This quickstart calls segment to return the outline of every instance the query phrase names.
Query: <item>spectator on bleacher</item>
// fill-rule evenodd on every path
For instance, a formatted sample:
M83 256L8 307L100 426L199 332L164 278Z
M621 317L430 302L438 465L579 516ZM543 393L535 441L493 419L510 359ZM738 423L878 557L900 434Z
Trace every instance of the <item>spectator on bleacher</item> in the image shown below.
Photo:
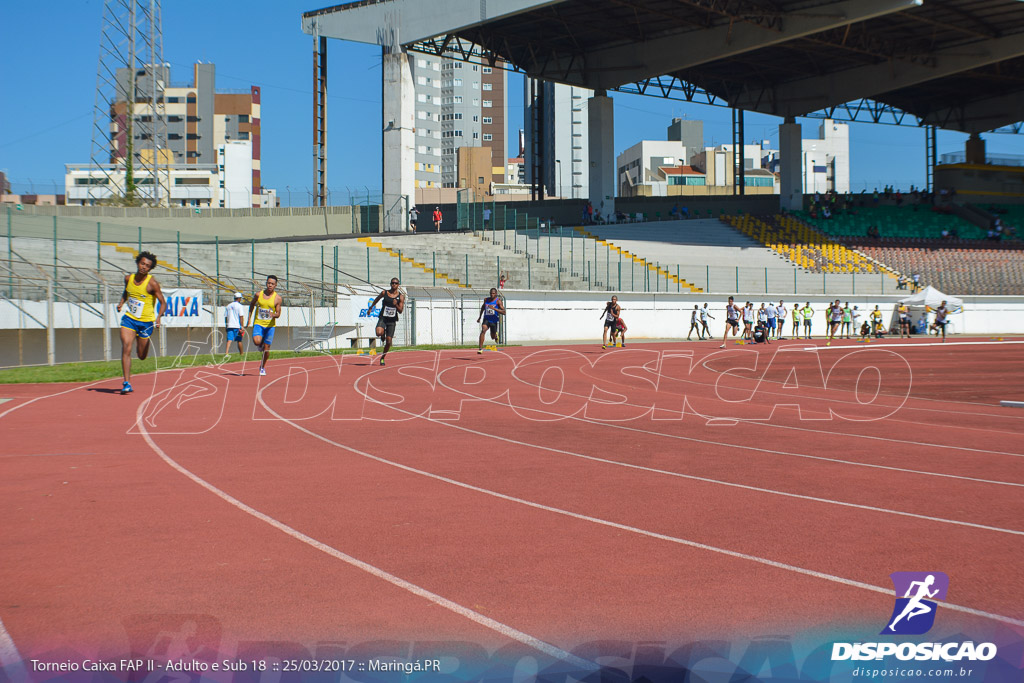
M912 276L913 286L913 292L915 293L921 289L921 274L916 273Z
M684 207L681 207L680 211L682 218L686 219L690 219L690 214L687 206L682 206Z
M806 303L801 312L803 320L804 331L806 339L811 339L812 325L814 311L809 302Z
M501 272L499 279L499 289L504 289L508 279L507 273Z
M492 211L490 208L484 208L482 212L483 224L485 229L489 227Z
M830 209L828 206L824 206L822 210L822 217L825 219L830 219L832 218L832 214Z
M870 225L867 230L867 236L878 240L881 236L877 226L875 225Z
M677 202L672 208L669 214L670 219L674 220L678 220L680 217L680 212L679 207Z
M591 202L588 201L586 205L586 222L589 224L593 224L594 220L594 208Z
M904 274L899 274L897 281L897 290L907 290L908 280Z
M895 199L897 207L898 206L902 206L903 200L903 196L901 192L897 190L895 194Z
M877 205L879 201L879 193L876 187L873 193L873 202L877 207Z
M944 239L949 239L950 237L950 231L947 229L943 229L941 232L941 237Z

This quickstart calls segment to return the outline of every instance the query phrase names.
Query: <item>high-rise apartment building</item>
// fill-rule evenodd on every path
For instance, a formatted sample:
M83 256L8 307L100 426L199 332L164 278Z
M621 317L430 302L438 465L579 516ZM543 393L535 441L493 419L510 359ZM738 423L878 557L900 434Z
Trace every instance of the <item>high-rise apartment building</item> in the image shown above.
M192 83L186 84L172 84L169 64L149 65L135 74L136 92L155 93L158 100L163 99L166 122L166 140L154 140L153 114L148 103L133 104L131 114L134 122L141 125L128 126L128 104L123 98L111 104L111 139L110 162L114 164L122 162L128 152L128 130L133 132L132 148L135 155L176 167L217 164L219 148L226 143L248 141L251 177L248 189L252 195L251 204L258 207L262 191L260 153L260 87L253 86L244 91L217 91L215 87L215 64L197 62L193 67ZM129 80L134 76L129 69L124 68L117 71L118 92L130 92Z
M488 147L491 151L491 171L486 177L487 182L504 183L507 157L506 128L506 107L507 93L504 69L443 58L418 54L413 58L412 71L416 90L415 183L418 188L437 187L454 188L459 186L458 149L464 147Z
M254 86L244 91L218 92L215 87L215 65L199 63L193 65L192 83L172 84L169 64L147 65L134 73L125 67L116 72L118 99L110 103L110 146L108 163L67 164L65 172L66 197L69 204L95 204L130 195L141 202L159 205L222 208L268 207L276 204L276 192L263 187L261 179L260 89ZM137 92L136 102L129 104L122 93ZM125 159L130 155L134 162L130 168ZM159 125L161 103L164 126ZM156 113L151 102L157 102Z
M534 160L538 153L535 143L535 118L538 107L544 111L537 137L542 176L547 196L583 199L589 198L588 102L594 91L572 86L543 81L536 82L532 92L530 79L524 79L525 164L528 184L533 182Z

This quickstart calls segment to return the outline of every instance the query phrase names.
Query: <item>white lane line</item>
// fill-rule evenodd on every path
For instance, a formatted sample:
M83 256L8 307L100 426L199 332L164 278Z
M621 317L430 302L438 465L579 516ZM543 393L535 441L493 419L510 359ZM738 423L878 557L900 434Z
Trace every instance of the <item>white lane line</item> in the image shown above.
M868 349L883 348L922 349L939 350L954 346L968 346L1023 345L1024 341L976 341L950 342L932 341L917 343L911 342L906 344L898 343L877 343L854 345L820 346L806 346L798 349L804 351L815 351L862 348Z
M0 670L5 672L8 679L14 683L24 683L30 680L24 665L24 661L11 637L5 628L1 619L0 621Z
M269 413L298 430L321 441L368 459L461 488L540 510L652 538L749 561L800 574L886 595L891 598L894 591L882 587L764 558L664 534L545 505L463 482L385 459L332 440L277 414L262 399L262 387L257 398L260 403ZM946 608L1008 624L1024 627L1024 621L952 603L943 602Z
M358 382L365 377L369 382L369 374L356 380L354 388L368 400L406 415L475 435L529 448L537 449L599 463L657 474L757 492L808 501L912 518L1009 534L1024 536L1024 531L991 526L854 503L747 485L607 459L543 445L518 440L461 426L450 422L430 419L377 401L359 389ZM467 395L446 385L439 375L437 382L446 388L460 394ZM276 415L268 406L267 410ZM265 406L260 396L260 402Z
M167 455L153 440L146 429L142 417L145 407L152 397L141 404L137 412L137 425L143 437L152 450L168 465L197 484L233 506L295 539L365 572L498 633L503 636L587 671L598 669L595 664L496 620L492 619L377 567L345 553L319 541L242 502L206 481L179 464ZM262 404L262 387L259 393Z

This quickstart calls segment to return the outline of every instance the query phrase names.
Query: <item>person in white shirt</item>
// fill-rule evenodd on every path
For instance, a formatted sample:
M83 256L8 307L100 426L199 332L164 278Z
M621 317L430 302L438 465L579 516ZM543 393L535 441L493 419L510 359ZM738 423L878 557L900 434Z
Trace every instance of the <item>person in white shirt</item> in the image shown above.
M698 336L700 340L704 339L699 320L700 318L700 311L697 305L695 305L691 314L691 324L686 341L690 341L692 333L695 329L698 333Z
M769 337L773 335L776 327L777 308L769 301L765 308L767 315L767 333Z
M715 319L709 312L707 303L705 303L700 312L700 320L702 327L702 331L705 338L709 338L712 336L709 329L707 322L708 319Z
M755 310L753 304L748 301L743 309L743 319L744 323L743 340L752 340L752 334L755 317Z
M786 339L780 335L784 334L784 326L788 317L788 311L783 300L780 300L776 310L777 325L776 336L779 339Z
M241 292L235 292L234 297L234 301L225 308L225 323L227 335L227 343L225 354L230 354L231 342L236 341L239 354L243 353L243 345L242 341L245 336L245 332L242 328L241 320L245 314L245 308L241 302L242 296Z

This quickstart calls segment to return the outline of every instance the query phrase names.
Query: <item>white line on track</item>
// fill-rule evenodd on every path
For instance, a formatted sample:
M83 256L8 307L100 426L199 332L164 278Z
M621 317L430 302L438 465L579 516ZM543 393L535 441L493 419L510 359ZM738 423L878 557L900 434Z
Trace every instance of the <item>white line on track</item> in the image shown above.
M587 671L596 670L596 665L539 639L461 605L377 567L345 553L319 541L242 502L193 473L168 456L153 440L146 429L142 415L151 398L140 404L137 413L137 425L143 437L152 450L168 465L197 484L233 506L295 539L384 581L470 620L503 636Z
M30 680L24 665L24 661L11 637L5 628L1 619L0 621L0 671L4 671L9 680L13 683L22 683Z
M938 350L955 346L974 346L1013 345L1024 345L1024 341L997 341L945 342L935 341L928 343L916 343L912 342L904 344L895 343L875 344L862 344L857 346L849 345L825 346L808 346L800 347L799 350L806 351L818 351L842 349L861 348L869 349L882 348L888 348ZM794 345L790 345L786 348L792 349Z
M359 381L370 376L372 372L357 379L353 388L368 400L406 415L467 433L524 447L531 448L614 466L684 479L802 500L924 520L934 522L974 528L1001 533L1024 536L1024 531L1016 530L889 509L747 485L602 458L548 446L518 440L488 432L483 432L444 421L426 418L411 412L381 403L370 397L358 387ZM438 383L456 393L461 393L449 387L438 377ZM262 395L260 401L268 411L277 416L262 400ZM727 444L714 444L721 446Z
M534 502L480 487L385 459L335 441L277 414L263 401L262 392L266 387L261 387L258 397L259 402L269 413L298 430L316 439L368 459L461 488L529 507L615 529L752 562L783 570L885 595L891 598L894 591L882 587L764 558L664 534ZM1024 621L952 603L943 602L945 608L1016 626L1024 627Z
M1024 457L1024 454L1004 451L998 451L947 444L915 441L904 439L894 439L887 437L845 432L826 431L756 420L749 420L741 418L729 418L747 424L777 429L783 429L822 434L832 437L855 438L888 442L903 445L912 445L935 448L958 450L996 455L1003 455L1015 457ZM709 388L712 386L691 380L678 380L703 388ZM562 392L573 397L588 399L591 397L566 391L563 388ZM624 402L622 405L630 407L646 407ZM539 385L522 382L528 386L537 388ZM593 376L584 370L584 374L589 377ZM912 421L911 424L921 424ZM921 410L934 410L932 409L917 409ZM609 380L619 384L623 383Z

